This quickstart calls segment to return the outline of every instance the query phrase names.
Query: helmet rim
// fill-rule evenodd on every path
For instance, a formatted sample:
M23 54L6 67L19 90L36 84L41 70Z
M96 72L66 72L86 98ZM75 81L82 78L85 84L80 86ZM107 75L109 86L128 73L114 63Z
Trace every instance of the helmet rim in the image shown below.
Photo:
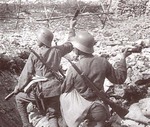
M91 48L89 48L77 42L76 41L73 45L73 47L83 52L90 54L92 54L94 51L93 47Z
M72 37L71 40L70 40L74 48L75 48L85 53L92 54L94 52L94 48L95 40L93 36L89 33L86 31L79 31L81 32L77 32L79 33L75 35L77 36Z

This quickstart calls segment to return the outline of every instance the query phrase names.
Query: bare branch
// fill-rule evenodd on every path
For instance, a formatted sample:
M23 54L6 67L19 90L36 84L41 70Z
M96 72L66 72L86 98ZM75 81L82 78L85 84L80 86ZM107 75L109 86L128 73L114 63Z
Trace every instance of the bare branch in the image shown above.
M73 17L74 15L66 15L66 16L52 17L50 19L49 18L48 19L46 18L45 19L37 19L36 21L56 20L55 19L61 19L61 18L70 18L70 17ZM79 14L79 16L101 15L100 14L106 14L106 13L84 13L84 14ZM110 12L109 14L114 14ZM107 13L108 14L108 13Z

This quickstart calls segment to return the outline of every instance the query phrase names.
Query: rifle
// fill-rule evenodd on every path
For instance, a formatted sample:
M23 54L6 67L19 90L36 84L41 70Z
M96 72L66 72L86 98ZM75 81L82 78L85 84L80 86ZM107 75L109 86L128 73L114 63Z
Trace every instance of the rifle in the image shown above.
M58 80L62 83L64 79L64 75L61 76L60 74L62 73L61 71L59 75L56 71L52 70L52 68L48 66L46 62L36 53L33 49L29 48L30 51L42 62L47 69L51 72L53 76L55 76L57 80Z
M40 85L36 83L43 81L47 81L47 78L38 76L36 76L31 79L33 80L29 82L28 85L21 89L25 92L28 93L30 93L28 92L32 89L34 97L35 97L35 101L38 109L41 114L45 113L46 109L45 110L44 97L42 91L39 86ZM7 100L15 94L14 91L12 92L4 98L6 99L4 100ZM38 92L38 96L37 94Z
M18 94L13 91L5 97L5 99L6 101L10 99L14 94ZM21 92L26 86L26 85L20 90ZM19 91L18 92L19 94Z
M5 97L5 100L9 100L9 98L10 98L15 94L14 91L12 92Z
M26 87L26 85L20 90L22 90L27 93L29 92L34 85L33 84L37 82L44 81L46 81L48 79L44 77L34 76L36 77L32 77L32 81L30 81ZM5 100L8 100L15 94L14 91L12 92L5 97ZM18 92L19 92L19 91L18 90ZM17 94L17 93L16 92L16 94Z
M81 70L72 62L68 59L66 58L77 72L82 78L85 82L85 83L88 87L92 89L97 96L99 100L101 100L105 103L109 105L112 109L114 111L122 118L124 118L125 115L129 112L128 110L124 108L119 105L118 105L108 98L106 94L102 91L99 90L95 85L88 77L83 74L83 72L81 72Z

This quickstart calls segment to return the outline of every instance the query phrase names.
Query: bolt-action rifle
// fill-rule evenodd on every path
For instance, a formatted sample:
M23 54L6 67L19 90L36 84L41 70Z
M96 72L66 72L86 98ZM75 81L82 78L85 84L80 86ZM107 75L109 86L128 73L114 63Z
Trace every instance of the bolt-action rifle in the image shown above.
M18 92L19 94L20 91L24 91L25 93L29 93L32 89L33 93L33 94L35 98L36 105L38 109L41 114L45 113L46 109L45 110L44 97L42 91L42 89L38 86L40 85L39 82L45 81L49 80L47 78L38 76L34 76L36 77L33 77L31 81L26 85L28 86L24 85L26 86L24 87L19 91ZM14 91L5 97L5 100L7 100L15 94L16 94L18 93L14 93Z
M88 87L92 89L98 98L98 99L103 101L103 102L107 104L111 107L113 111L117 113L121 118L125 118L124 117L129 111L126 109L115 103L107 97L107 96L104 92L99 90L91 80L85 75L83 74L85 73L81 72L81 70L72 62L68 59L67 59L71 64L73 67L82 78L85 82L85 83Z
M24 91L25 93L29 93L29 91L33 88L31 87L35 87L37 85L33 85L38 82L45 81L48 79L44 77L34 76L36 77L32 77L31 81L27 83L27 86L26 84L23 88L22 87L20 91L17 92L19 93L21 91ZM14 92L14 91L12 92L5 97L5 100L9 100L14 94L18 94Z
M23 91L26 86L25 84L24 87L20 89L22 90L18 91L18 93L16 93L13 91L6 96L5 99L6 101L10 99L13 95L17 94L21 91ZM27 84L29 83L28 81Z

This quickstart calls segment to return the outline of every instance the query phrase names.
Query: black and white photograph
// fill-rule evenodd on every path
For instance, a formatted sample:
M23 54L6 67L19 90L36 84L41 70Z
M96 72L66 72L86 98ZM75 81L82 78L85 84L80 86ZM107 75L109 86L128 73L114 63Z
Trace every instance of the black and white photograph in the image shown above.
M0 0L0 127L150 127L150 0Z

